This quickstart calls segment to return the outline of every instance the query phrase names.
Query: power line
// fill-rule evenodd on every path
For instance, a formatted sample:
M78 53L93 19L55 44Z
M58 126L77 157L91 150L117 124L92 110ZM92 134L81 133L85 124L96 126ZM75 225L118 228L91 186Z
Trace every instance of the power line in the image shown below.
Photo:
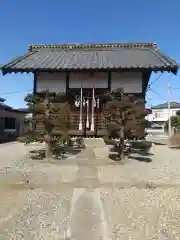
M176 90L180 90L180 88L172 88L170 89Z
M147 88L149 89L162 75L162 72L154 81L149 84Z
M164 99L165 99L167 98L163 96L157 92L150 88L148 89L150 90L156 94L157 95Z
M0 93L0 95L7 95L16 94L29 92L33 91L32 88L31 90L27 90L22 92L10 92L4 93Z

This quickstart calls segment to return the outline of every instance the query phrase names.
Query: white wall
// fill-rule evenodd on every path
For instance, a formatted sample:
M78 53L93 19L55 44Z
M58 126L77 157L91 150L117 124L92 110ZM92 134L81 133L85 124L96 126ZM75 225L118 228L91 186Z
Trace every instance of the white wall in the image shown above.
M112 73L112 78L111 87L112 91L114 89L120 88L120 87L124 88L124 92L127 93L142 93L142 73L140 72L121 72L117 73L116 72Z
M37 87L36 85L37 92L42 92L40 91L48 90L50 92L66 92L66 77L65 73L60 73L54 72L56 73L44 72L38 72L37 75Z
M92 88L93 86L96 88L108 88L108 73L106 72L94 72L92 76L89 72L85 73L78 73L72 72L71 74L70 72L69 87L72 88L80 88L81 86L84 88ZM122 72L118 73L114 72L112 73L111 82L111 90L113 90L119 88L124 88L124 92L127 93L141 93L142 91L142 76L141 72ZM66 90L66 74L61 72L57 73L39 72L37 75L37 91L40 92L40 91L47 90L53 92L65 92Z
M82 88L93 88L94 85L94 88L108 88L108 74L104 72L96 72L92 75L88 72L86 73L71 73L70 76L69 87L72 88L81 88L82 85Z

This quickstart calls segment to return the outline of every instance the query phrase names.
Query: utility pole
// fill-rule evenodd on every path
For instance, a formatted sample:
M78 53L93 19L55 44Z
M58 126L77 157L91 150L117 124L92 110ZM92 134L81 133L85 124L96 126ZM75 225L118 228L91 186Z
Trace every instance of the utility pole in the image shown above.
M171 126L171 101L170 103L171 99L171 87L172 89L170 82L168 84L168 134L170 138L171 136L172 132L171 129L172 131Z

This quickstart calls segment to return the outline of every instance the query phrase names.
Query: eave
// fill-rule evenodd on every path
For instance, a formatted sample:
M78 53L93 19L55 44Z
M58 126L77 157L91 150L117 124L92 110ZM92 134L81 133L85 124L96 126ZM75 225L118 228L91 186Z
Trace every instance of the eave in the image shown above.
M61 69L53 68L55 69L51 68L47 69L48 68L36 68L38 69L32 68L23 69L17 68L16 69L3 67L1 69L3 75L5 75L8 73L33 73L37 71L46 72L119 72L117 71L130 72L135 71L135 72L139 71L144 72L150 71L148 72L171 72L176 75L178 71L178 68L176 67L172 68L172 67L167 68L163 67L159 68L160 67L149 68L135 67L127 68L129 67L123 68L103 68L99 69L95 68L86 68L82 69L66 68Z

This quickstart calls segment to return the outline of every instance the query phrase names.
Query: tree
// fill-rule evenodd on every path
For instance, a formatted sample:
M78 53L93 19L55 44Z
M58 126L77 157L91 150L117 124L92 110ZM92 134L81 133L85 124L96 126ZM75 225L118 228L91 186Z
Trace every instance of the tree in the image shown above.
M176 113L176 116L171 116L171 125L174 129L175 130L175 134L174 134L171 136L170 137L169 141L171 145L171 147L173 147L180 148L180 132L177 132L177 130L180 130L180 111L179 109ZM167 130L168 132L169 121L166 121L165 126L165 130Z
M26 103L29 109L29 110L33 110L33 108L36 102L37 97L35 95L31 94L27 94L24 99L24 100Z
M124 159L125 145L125 139L127 138L131 139L135 138L141 139L145 137L145 129L147 126L148 121L144 119L148 112L145 108L145 101L136 97L132 95L124 95L123 89L118 89L110 93L106 93L102 99L105 105L104 114L105 122L107 130L107 135L103 138L107 144L111 144L115 146L120 155L120 159ZM118 143L114 140L115 138L119 139Z
M176 113L177 116L180 116L180 111L179 109Z
M33 136L37 140L44 140L46 144L46 149L45 153L46 159L51 160L53 153L53 148L56 143L60 138L64 140L68 138L68 130L70 126L70 114L67 96L63 93L53 94L49 93L47 92L42 92L35 95L28 94L25 98L28 106L33 114L34 125L38 126L27 133L25 137ZM59 127L61 131L56 131L57 127Z
M176 113L176 116L171 116L171 127L172 127L177 130L178 129L180 129L180 113L179 109ZM168 131L169 121L168 119L165 123L165 130Z

